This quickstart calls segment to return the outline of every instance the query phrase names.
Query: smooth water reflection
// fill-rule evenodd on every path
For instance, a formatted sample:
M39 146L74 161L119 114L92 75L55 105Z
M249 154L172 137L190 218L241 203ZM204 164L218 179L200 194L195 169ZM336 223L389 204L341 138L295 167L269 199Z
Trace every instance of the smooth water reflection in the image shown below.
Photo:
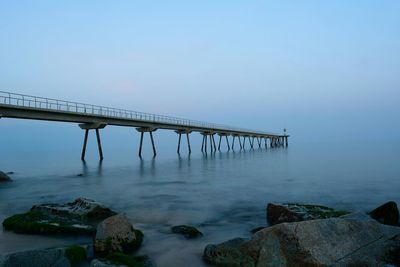
M354 145L343 147L327 144L318 146L293 145L288 148L237 151L198 154L151 158L111 157L99 162L93 159L83 162L78 161L72 153L57 157L50 153L44 153L39 161L27 154L24 164L15 164L12 157L2 158L5 170L15 171L12 183L0 185L0 219L15 213L27 210L34 204L46 202L66 202L78 197L91 198L102 202L117 211L126 213L133 224L145 232L145 242L138 254L148 254L161 266L203 266L201 255L206 244L220 242L238 236L249 237L251 228L265 225L265 207L268 202L303 202L323 204L343 209L358 210L367 210L389 199L399 201L400 175L397 153L399 146L378 146L374 148ZM16 235L5 231L0 236L0 253L4 253L38 247L54 246L77 242L90 242L84 238L58 238ZM169 227L175 224L191 224L197 226L206 235L198 240L187 240L169 233Z

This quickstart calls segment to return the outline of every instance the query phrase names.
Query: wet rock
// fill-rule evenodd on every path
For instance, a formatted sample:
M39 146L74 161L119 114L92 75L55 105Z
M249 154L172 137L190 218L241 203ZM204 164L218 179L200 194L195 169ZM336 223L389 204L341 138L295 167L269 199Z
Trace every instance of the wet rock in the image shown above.
M6 230L11 230L17 233L34 234L40 234L49 235L54 234L95 235L98 218L106 218L116 213L94 201L86 199L80 198L70 203L64 204L45 204L33 206L28 212L11 216L3 221L3 225Z
M32 266L49 267L71 267L69 260L64 256L64 249L48 249L46 250L36 250L20 252L15 253L7 255L4 259L3 263L0 263L0 267Z
M73 266L77 265L87 260L87 248L83 246L75 245L74 245L67 247L65 250L64 256L68 259Z
M374 219L383 224L390 225L399 225L399 211L397 207L397 204L393 201L389 201L370 212L370 216Z
M71 217L75 217L83 219L92 220L102 220L116 214L115 212L99 203L93 200L88 199L84 198L78 198L72 202L64 204L44 204L33 206L31 210L34 211L42 211L49 214L56 215L61 215Z
M335 218L330 219L316 220L280 224L266 228L256 233L250 241L242 242L235 246L233 251L225 248L226 244L207 246L204 253L204 258L209 262L219 266L242 266L243 257L247 257L246 261L249 266L383 266L388 263L392 264L388 256L390 252L400 249L400 228L380 224L374 221L360 221Z
M373 221L373 220L369 215L364 212L358 211L359 212L355 212L344 215L339 217L340 218L349 220L366 221Z
M203 235L199 230L192 226L182 225L172 226L171 229L172 233L180 234L184 236L185 238L189 239L193 239Z
M250 230L250 233L254 234L259 231L264 229L266 227L264 226L262 227L257 227Z
M203 255L203 260L207 263L217 266L230 267L252 267L256 266L256 261L248 252L243 246L247 240L242 238L236 238L217 245L207 245L204 250Z
M90 266L91 267L121 267L121 265L115 265L110 263L104 262L100 260L96 259L95 259L91 261Z
M11 178L5 173L1 171L0 172L0 183L3 182L7 182L11 181Z
M79 235L94 235L96 230L96 229L93 225L87 224L77 219L73 218L69 218L61 216L50 215L40 211L30 211L26 213L14 215L8 218L3 221L3 225L6 230L11 230L16 233L33 234L53 235L54 234Z
M346 211L335 210L335 209L319 205L314 205L294 203L279 204L275 204L269 203L266 210L267 216L267 222L271 225L287 222L297 222L306 220L323 219L342 216L350 213Z
M99 260L93 260L90 266L93 267L108 267L117 266L138 267L155 267L155 265L148 256L133 256L127 255L123 253L113 253Z
M142 242L143 238L143 234L141 231L134 229L132 225L129 222L126 216L122 214L118 214L113 216L106 219L98 225L95 239L94 244L94 249L96 254L101 255L106 255L113 252L130 252L135 250L139 248Z

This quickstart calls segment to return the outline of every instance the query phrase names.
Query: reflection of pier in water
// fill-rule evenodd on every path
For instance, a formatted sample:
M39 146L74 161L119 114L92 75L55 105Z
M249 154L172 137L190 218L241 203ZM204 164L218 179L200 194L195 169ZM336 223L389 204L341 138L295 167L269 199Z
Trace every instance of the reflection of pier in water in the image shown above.
M31 96L0 91L0 117L65 122L78 123L81 129L85 130L84 140L81 158L84 160L85 156L89 130L95 130L100 159L103 159L103 155L100 136L100 129L104 129L107 125L134 127L140 134L139 158L141 156L144 134L149 133L152 145L153 155L156 156L156 149L153 134L157 129L170 130L175 131L178 135L178 144L177 153L180 154L181 138L185 135L189 153L191 153L191 148L189 135L194 132L198 132L203 136L201 150L202 152L207 153L207 146L212 153L220 150L222 140L225 139L228 150L235 149L235 140L237 140L240 150L245 149L247 139L251 150L255 146L268 148L268 142L270 147L278 147L288 145L288 136L285 129L284 135L222 125L167 116L106 107L54 99ZM219 135L218 149L215 140L214 135ZM230 144L228 136L232 139Z

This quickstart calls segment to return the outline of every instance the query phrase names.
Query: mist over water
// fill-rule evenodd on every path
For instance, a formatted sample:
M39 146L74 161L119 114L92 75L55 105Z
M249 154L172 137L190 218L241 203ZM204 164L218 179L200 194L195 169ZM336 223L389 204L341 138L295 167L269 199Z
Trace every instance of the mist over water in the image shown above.
M147 254L156 261L158 267L182 266L190 262L190 266L204 266L201 257L204 247L210 243L218 243L234 237L250 237L250 229L266 225L265 207L268 202L300 202L320 204L353 211L361 210L366 211L388 200L400 201L398 190L400 186L400 168L397 155L400 148L400 143L379 142L365 143L306 142L289 140L289 148L238 150L228 152L224 144L220 153L204 155L200 153L200 144L193 134L192 155L188 157L184 141L181 156L176 155L176 134L168 146L159 148L157 157L153 159L150 155L151 147L145 142L145 156L142 160L137 157L135 147L121 151L116 144L103 144L107 147L103 163L98 161L95 147L91 145L86 163L80 162L80 151L67 146L41 150L39 154L36 150L14 151L8 148L0 154L1 170L14 171L12 183L0 184L0 220L15 213L27 211L34 204L50 202L66 202L78 197L85 197L100 201L114 210L125 213L135 227L144 231L145 237L144 245L136 254ZM3 231L0 235L0 254L41 247L61 246L73 243L91 243L89 238L67 238L18 235ZM177 224L189 224L198 227L205 235L197 240L188 240L170 233L169 226Z

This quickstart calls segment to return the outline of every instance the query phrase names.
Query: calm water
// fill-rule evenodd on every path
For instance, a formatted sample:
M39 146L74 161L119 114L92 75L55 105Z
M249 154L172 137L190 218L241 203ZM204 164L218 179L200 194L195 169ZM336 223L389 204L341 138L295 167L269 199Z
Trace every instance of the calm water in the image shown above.
M400 144L376 142L343 144L339 143L303 143L292 141L288 148L251 150L219 153L206 156L199 153L199 142L193 142L193 153L189 159L184 151L179 158L175 152L175 143L171 144L169 149L161 148L156 159L147 156L141 161L135 155L136 151L127 149L120 153L117 148L108 147L105 152L105 160L100 164L92 152L84 165L79 159L79 145L45 150L29 149L18 151L7 150L0 154L0 170L15 172L12 183L0 185L0 220L7 216L28 210L33 204L45 202L66 202L78 197L85 197L97 200L117 211L126 213L133 225L145 232L145 241L138 254L148 254L160 267L175 266L204 266L201 260L202 252L206 244L221 242L234 237L249 237L251 228L265 225L265 207L268 202L282 202L293 201L322 204L348 210L368 210L388 200L394 200L400 203L400 169L399 158ZM0 232L0 254L41 247L61 246L72 243L85 243L91 240L83 238L63 238L17 235L7 232ZM169 233L169 227L176 224L189 224L197 226L206 235L198 240L188 240ZM90 151L97 149L91 146Z

